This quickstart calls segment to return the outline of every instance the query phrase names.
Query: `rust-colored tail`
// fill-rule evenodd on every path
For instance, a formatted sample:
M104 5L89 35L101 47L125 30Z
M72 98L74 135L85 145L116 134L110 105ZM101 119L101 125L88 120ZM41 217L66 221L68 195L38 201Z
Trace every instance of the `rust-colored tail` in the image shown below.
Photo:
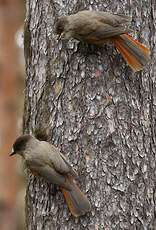
M67 191L66 189L62 188L61 187L62 193L63 193L70 210L75 217L81 216L85 214L85 213L90 211L91 210L91 206L90 203L87 198L84 194L79 188L73 181L71 177L68 174L66 177L69 182L70 182L71 186L71 191Z
M124 35L115 36L111 38L110 39L110 40L120 52L124 58L131 67L135 72L141 70L146 66L150 59L150 50L140 43L128 35L126 34L122 34Z

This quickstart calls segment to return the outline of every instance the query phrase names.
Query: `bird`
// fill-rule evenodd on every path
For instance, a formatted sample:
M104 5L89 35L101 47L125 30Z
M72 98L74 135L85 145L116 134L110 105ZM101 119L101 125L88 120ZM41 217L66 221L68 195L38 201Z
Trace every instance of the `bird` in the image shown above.
M132 19L130 16L119 14L113 14L108 12L98 11L94 11L84 10L72 15L64 16L59 19L56 23L54 29L54 33L58 35L63 40L67 40L73 38L78 40L82 42L89 43L100 46L104 46L107 43L113 43L114 45L122 55L125 60L133 70L135 72L142 70L148 63L150 59L150 50L145 46L128 35L132 30L123 26L123 24L130 23Z
M18 137L15 141L13 145L13 151L10 156L17 154L21 156L24 160L26 167L30 169L32 173L44 179L48 182L54 184L59 185L68 205L70 210L72 214L76 217L84 215L91 210L91 205L88 199L80 189L75 183L72 178L72 176L76 177L78 176L76 172L72 167L69 162L63 154L53 145L46 141L39 140L35 137L30 135L23 135Z

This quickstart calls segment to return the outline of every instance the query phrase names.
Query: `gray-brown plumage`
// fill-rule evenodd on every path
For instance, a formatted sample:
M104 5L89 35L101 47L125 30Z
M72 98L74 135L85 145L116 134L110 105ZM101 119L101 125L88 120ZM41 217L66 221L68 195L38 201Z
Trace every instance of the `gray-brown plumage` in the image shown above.
M10 156L17 154L21 155L24 159L26 165L35 175L43 177L46 181L60 186L63 193L66 199L68 205L71 211L74 216L79 216L83 215L91 209L91 205L86 196L82 193L78 187L73 181L70 175L77 176L77 174L65 157L59 150L52 145L45 141L41 141L32 136L28 135L18 137L13 145L13 153L10 154Z
M124 15L116 14L112 14L107 12L93 11L81 11L76 14L68 16L65 16L59 19L55 26L54 32L59 35L60 35L62 39L67 39L74 38L78 40L102 46L109 42L112 42L120 52L131 67L134 71L138 71L144 68L150 59L150 51L146 47L129 36L128 33L133 31L124 27L121 25L131 22L131 17Z

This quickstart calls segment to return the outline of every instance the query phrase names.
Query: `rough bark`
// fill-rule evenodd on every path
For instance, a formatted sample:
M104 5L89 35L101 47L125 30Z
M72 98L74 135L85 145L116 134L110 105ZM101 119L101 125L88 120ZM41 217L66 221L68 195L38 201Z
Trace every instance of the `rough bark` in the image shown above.
M155 67L156 53L155 49L155 4L153 0L131 1L126 0L116 1L88 1L72 0L66 1L50 0L39 1L27 0L25 31L26 82L25 99L24 132L33 134L36 128L50 126L51 142L69 157L70 161L79 174L78 184L91 201L92 205L92 212L83 217L75 219L70 213L62 195L57 187L49 184L28 173L28 186L26 200L26 221L27 229L50 229L90 229L128 229L154 229L155 224L155 146L156 142L155 135L156 102L155 95ZM92 9L116 12L134 16L130 27L134 29L133 37L147 45L152 53L152 58L150 63L144 71L134 73L127 65L121 56L111 44L101 48L86 45L73 40L69 41L58 41L53 33L54 25L58 17L76 12L83 9Z

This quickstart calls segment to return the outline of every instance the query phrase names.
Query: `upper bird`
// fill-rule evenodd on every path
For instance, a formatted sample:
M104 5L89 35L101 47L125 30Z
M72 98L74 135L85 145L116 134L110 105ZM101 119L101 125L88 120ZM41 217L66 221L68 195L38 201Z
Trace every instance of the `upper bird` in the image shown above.
M68 16L65 16L59 19L55 26L54 32L59 35L60 35L62 39L67 39L74 38L81 41L98 45L102 46L111 41L120 52L126 61L135 72L142 70L146 66L150 59L150 50L146 47L128 35L127 34L132 32L132 30L123 27L122 25L130 22L132 17L118 14L112 14L107 12L95 11L90 11L84 10L86 11L81 11L76 14Z

